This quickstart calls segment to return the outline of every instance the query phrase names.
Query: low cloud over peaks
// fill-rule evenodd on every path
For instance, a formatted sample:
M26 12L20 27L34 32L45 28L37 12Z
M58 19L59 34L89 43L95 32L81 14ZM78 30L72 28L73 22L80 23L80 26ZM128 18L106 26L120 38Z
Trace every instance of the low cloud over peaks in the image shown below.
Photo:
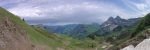
M149 12L148 7L149 9L149 1L147 0L141 0L137 1L131 0L133 1L127 0L117 0L113 1L107 0L15 0L17 1L9 0L5 0L0 2L0 6L1 6L7 9L11 12L15 14L16 15L20 16L22 18L26 18L24 19L28 21L28 23L33 24L48 24L52 25L59 24L73 24L71 23L79 24L77 23L81 24L96 23L101 23L106 20L109 16L114 16L119 15L123 18L130 18L139 17L144 15L148 13Z

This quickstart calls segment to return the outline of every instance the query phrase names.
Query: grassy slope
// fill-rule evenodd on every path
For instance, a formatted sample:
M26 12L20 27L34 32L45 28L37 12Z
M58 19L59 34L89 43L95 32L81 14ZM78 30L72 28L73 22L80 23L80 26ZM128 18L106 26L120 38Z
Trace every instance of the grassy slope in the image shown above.
M96 47L96 42L88 39L86 40L79 40L71 38L72 37L64 36L61 35L59 36L60 35L48 34L48 32L40 28L32 27L30 26L18 17L19 16L14 15L6 10L2 8L0 8L0 15L1 13L0 17L1 16L0 19L3 19L1 17L7 17L11 19L12 21L13 22L17 25L21 27L26 31L28 36L32 43L38 45L47 46L55 49L55 48L59 47L66 48L92 48ZM65 43L68 42L67 44Z
M0 8L0 13L1 15L0 16L3 17L7 17L11 19L12 21L13 22L17 25L22 27L27 33L27 34L32 42L32 43L40 45L55 46L53 47L58 46L59 46L59 45L56 41L55 43L50 43L53 41L51 40L50 39L39 32L38 32L31 27L23 21L17 16L12 14L6 10L2 8ZM58 44L56 46L56 43Z
M85 25L87 33L88 32L89 33L93 33L97 31L98 31L99 27L92 25Z

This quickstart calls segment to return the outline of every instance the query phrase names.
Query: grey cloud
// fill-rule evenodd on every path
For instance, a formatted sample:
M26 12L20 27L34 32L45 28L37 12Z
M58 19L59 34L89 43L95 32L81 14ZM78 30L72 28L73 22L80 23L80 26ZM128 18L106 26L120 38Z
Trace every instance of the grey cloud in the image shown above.
M6 0L1 3L0 2L0 6L2 6L9 10L11 12L15 14L16 15L20 16L21 18L25 18L25 21L26 19L28 23L33 24L54 24L52 25L59 24L71 24L69 23L83 24L96 23L102 23L104 21L110 16L122 15L123 18L127 18L134 17L136 16L132 14L136 14L135 12L131 12L127 11L126 10L119 7L111 3L107 3L103 2L106 0L15 0L17 1L11 0ZM11 6L7 6L10 4L12 4ZM6 2L6 1L10 1L11 2ZM135 17L139 16L141 15L138 15Z
M53 16L56 18L52 18L47 15L47 17L42 19L40 18L39 18L35 20L30 18L31 19L27 21L29 22L34 23L39 23L37 24L42 23L51 23L55 24L62 23L70 23L83 24L84 23L85 24L94 23L92 22L97 23L101 23L102 19L100 19L98 13L94 11L95 12L90 12L86 10L76 10L76 12L74 12L71 14L62 14L60 15L59 13L57 14L61 16ZM47 14L48 14L48 13L47 12Z

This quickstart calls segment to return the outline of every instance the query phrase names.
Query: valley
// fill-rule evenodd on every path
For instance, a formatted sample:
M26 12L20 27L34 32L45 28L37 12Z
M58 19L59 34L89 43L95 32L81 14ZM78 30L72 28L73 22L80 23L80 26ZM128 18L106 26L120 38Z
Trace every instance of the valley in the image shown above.
M9 0L5 1L0 1L0 50L150 50L150 15L149 10L147 10L150 6L148 6L147 0L141 1L126 1L118 0L114 1L102 0L70 0L35 0L15 0L17 1L12 0Z

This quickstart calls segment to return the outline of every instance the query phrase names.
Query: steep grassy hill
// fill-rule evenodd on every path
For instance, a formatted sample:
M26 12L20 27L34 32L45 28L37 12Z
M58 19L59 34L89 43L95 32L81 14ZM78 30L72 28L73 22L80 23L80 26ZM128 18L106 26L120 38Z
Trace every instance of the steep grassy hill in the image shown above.
M35 48L33 44L31 43L30 42L29 38L27 37L28 35L27 36L27 31L22 28L22 26L23 26L27 25L17 17L14 15L5 10L6 9L0 8L0 50L34 50L34 48Z
M22 42L22 43L17 41L16 44L18 45L14 46L16 45L13 46L13 42L10 42L10 44L8 44L10 47L11 48L7 50L9 50L12 48L19 48L21 49L11 49L13 50L64 50L62 49L69 50L83 50L87 49L94 50L94 49L97 45L95 44L98 42L89 39L81 40L74 39L68 36L62 35L57 35L53 33L49 33L43 29L39 27L33 26L32 27L27 24L26 23L25 21L20 19L18 16L14 15L6 10L2 8L0 8L0 24L1 22L0 27L4 22L4 26L8 27L6 28L8 29L5 29L9 31L9 27L10 28L16 28L16 30L12 29L12 30L10 29L10 33L13 33L11 34L8 33L7 35L12 36L12 35L16 38L14 39L19 39L21 41L24 41L24 43ZM0 40L0 45L1 43L1 41L4 41L2 40ZM22 47L25 48L26 49L22 49ZM18 34L19 34L18 37L17 34ZM21 33L22 36L20 36ZM25 44L26 46L26 47L24 46ZM10 26L13 25L15 26ZM21 40L24 39L26 40ZM1 49L4 50L6 49ZM11 40L13 41L13 39ZM20 45L21 47L19 47ZM8 23L9 22L11 23ZM16 37L15 35L16 34ZM9 37L8 38L9 40Z
M32 46L36 48L36 45L39 49L38 45L42 46L43 47L42 45L46 45L50 46L52 44L48 43L52 41L48 40L50 39L46 37L32 28L18 17L19 16L14 15L6 10L2 8L0 8L0 19L2 20L8 18L9 21L10 19L10 22L19 27L21 28L17 30L19 31L23 30L25 33L26 31L27 37L28 38L30 42L33 42L31 43L35 45ZM9 35L9 34L8 33L8 35ZM19 37L18 36L18 38L19 38Z

